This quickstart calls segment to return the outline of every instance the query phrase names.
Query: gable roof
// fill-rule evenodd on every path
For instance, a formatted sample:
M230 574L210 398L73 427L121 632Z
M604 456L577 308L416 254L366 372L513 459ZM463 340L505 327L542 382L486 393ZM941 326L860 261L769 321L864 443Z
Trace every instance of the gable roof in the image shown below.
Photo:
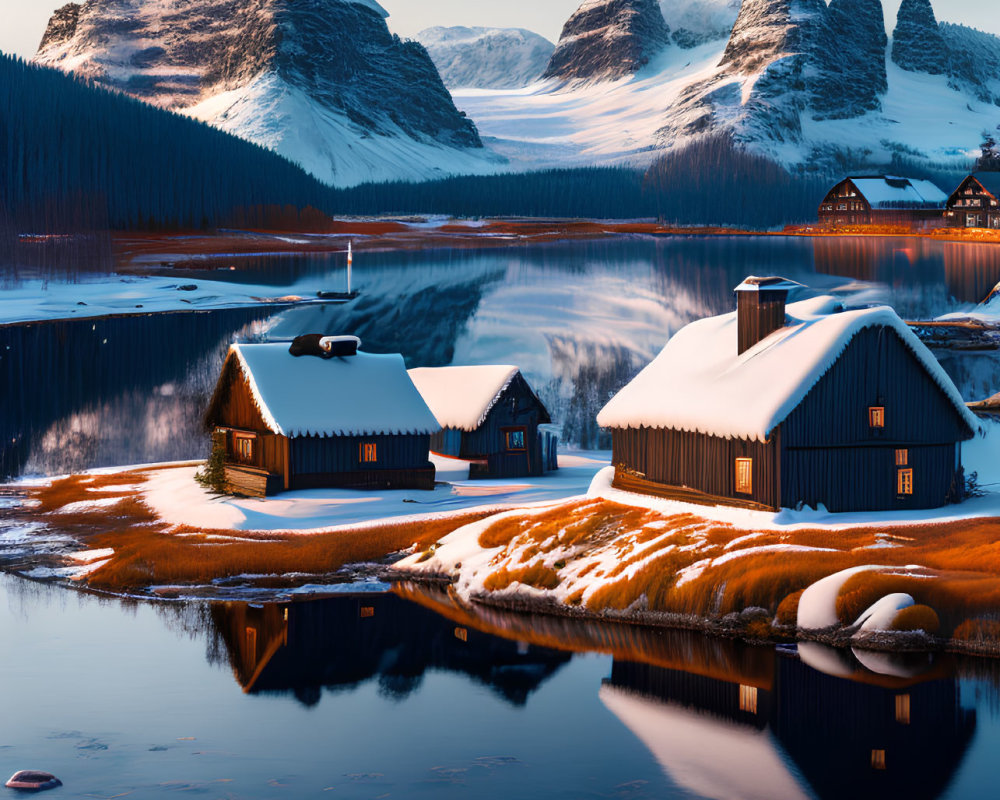
M921 206L944 209L949 197L931 181L912 179L894 176L859 176L848 178L872 207L878 209L911 208L915 206Z
M414 434L434 434L441 428L407 374L402 356L360 353L356 356L326 359L310 356L295 357L290 354L287 343L231 345L228 359L233 359L249 384L253 400L269 430L288 437Z
M972 174L971 177L978 181L986 191L990 193L995 198L1000 200L1000 172L981 171Z
M500 397L519 373L518 367L506 365L492 365L410 369L409 376L443 428L451 428L471 432L480 427Z
M694 322L673 336L659 356L603 408L598 417L598 424L606 428L668 428L730 438L766 440L834 364L857 333L868 327L886 327L896 332L973 432L980 428L975 416L969 411L954 384L932 354L891 308L883 307L846 311L834 297L822 296L787 306L787 324L741 355L737 355L737 316L735 312Z

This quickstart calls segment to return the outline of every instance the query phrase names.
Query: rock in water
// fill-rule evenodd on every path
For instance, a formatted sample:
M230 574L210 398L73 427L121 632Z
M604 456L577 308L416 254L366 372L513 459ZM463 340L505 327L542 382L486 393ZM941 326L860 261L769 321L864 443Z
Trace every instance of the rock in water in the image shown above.
M670 44L670 32L665 22L657 0L586 0L565 24L558 44L543 77L564 80L598 81L619 79L635 73Z
M832 0L827 11L824 27L826 32L817 43L816 58L818 73L813 89L812 106L815 119L850 119L881 108L880 97L888 91L886 60L887 38L881 0ZM852 54L845 59L845 53Z
M903 0L898 12L897 23L893 36L892 61L905 70L933 74L944 74L948 72L949 60L948 49L937 22L930 0Z
M160 0L90 0L82 5L66 5L53 15L35 60L127 93L160 107L178 110L286 155L326 182L348 185L365 179L416 178L466 171L496 160L487 157L474 124L457 110L426 50L417 42L401 40L388 30L385 11L373 0L189 0L167 3Z
M52 774L44 772L32 770L16 772L5 784L6 788L15 789L25 791L41 791L55 788L61 786L62 782Z
M420 32L416 37L427 50L447 86L452 89L469 88L503 89L522 88L539 79L554 51L555 47L550 41L531 31L520 29L449 27L433 27Z

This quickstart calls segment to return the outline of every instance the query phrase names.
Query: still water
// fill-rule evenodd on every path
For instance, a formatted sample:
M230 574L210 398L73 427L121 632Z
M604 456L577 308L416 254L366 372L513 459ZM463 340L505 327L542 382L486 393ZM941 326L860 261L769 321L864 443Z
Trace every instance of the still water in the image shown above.
M56 794L69 797L165 797L180 793L213 798L339 797L356 798L768 798L967 798L992 796L997 774L995 751L1000 744L1000 668L991 662L890 658L847 653L780 651L672 632L485 613L481 618L448 607L440 595L412 588L291 603L133 604L103 599L0 576L1 685L0 772L30 767L52 771L66 783Z
M520 365L562 428L562 442L590 449L609 446L593 421L602 404L657 354L671 335L696 318L732 310L732 289L748 274L781 274L821 291L835 291L851 304L890 303L907 319L924 319L973 307L1000 281L1000 251L995 246L941 243L920 239L736 237L625 238L491 249L360 254L355 275L362 296L347 305L307 305L285 310L265 308L0 326L0 475L53 474L84 468L203 457L206 446L200 420L230 342L287 338L307 332L356 333L370 352L403 352L410 367L473 363L512 363ZM186 265L184 281L211 279L271 285L274 295L314 296L318 289L340 289L344 280L342 257L204 258ZM1000 391L1000 360L995 352L958 354L945 351L938 355L966 398L977 401Z

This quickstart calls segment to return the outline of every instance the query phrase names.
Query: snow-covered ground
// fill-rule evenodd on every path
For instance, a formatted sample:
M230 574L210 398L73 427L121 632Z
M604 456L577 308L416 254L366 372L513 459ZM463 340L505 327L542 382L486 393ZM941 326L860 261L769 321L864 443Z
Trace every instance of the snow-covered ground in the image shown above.
M194 481L197 468L191 467L154 472L141 490L143 499L159 517L169 524L215 530L315 532L374 523L409 521L484 509L504 510L514 507L556 504L568 498L585 494L595 474L609 463L610 454L602 452L579 452L559 456L560 470L537 478L469 481L468 462L434 456L439 485L432 491L390 491L378 492L326 489L288 492L266 500L214 497Z

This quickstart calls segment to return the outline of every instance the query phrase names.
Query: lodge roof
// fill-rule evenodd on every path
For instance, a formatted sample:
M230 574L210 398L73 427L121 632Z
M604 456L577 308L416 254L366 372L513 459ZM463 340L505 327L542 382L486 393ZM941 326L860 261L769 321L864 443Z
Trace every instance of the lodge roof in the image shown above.
M470 432L480 428L489 413L520 372L517 367L506 365L488 365L412 369L408 372L412 380L442 427Z
M322 358L311 356L296 357L290 354L287 343L231 345L228 359L233 359L249 384L253 400L270 431L287 437L434 434L441 428L408 375L402 356L359 353L349 357Z
M966 406L955 385L928 349L890 307L885 306L848 311L832 296L822 296L788 305L785 325L740 355L737 351L738 320L736 312L697 321L678 331L655 360L605 406L598 416L598 424L606 428L665 428L725 437L766 441L840 357L852 339L865 328L881 327L894 331L909 349L973 431L980 429L977 420Z
M849 179L874 209L905 209L920 206L943 209L947 203L948 197L940 188L930 181L887 175L875 176L851 176Z
M972 177L980 183L984 189L996 198L1000 200L1000 172L981 171L972 174Z

